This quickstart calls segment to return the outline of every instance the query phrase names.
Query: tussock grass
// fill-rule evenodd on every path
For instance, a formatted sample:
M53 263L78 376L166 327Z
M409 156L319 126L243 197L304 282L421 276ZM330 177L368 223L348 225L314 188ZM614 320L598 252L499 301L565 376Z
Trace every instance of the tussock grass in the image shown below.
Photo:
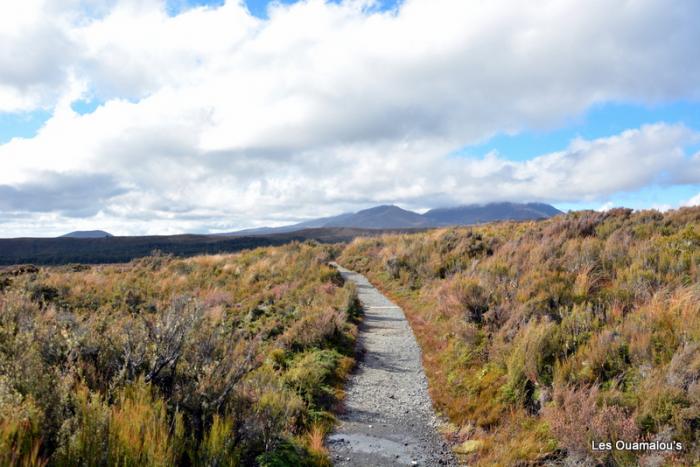
M357 314L356 293L328 263L337 249L308 242L231 254L179 259L160 254L119 265L78 266L32 269L25 273L3 275L0 296L0 464L21 466L128 465L147 466L329 465L322 439L334 422L332 412L343 396L342 385L353 364Z
M449 436L469 462L481 465L526 465L565 461L585 464L632 465L649 460L646 453L592 452L590 442L619 439L674 440L684 443L684 451L663 457L668 465L700 462L700 291L698 269L700 262L700 208L687 208L662 214L655 211L632 212L621 208L604 213L577 212L541 222L505 222L466 228L441 229L424 233L355 240L343 252L338 262L365 274L403 307L420 343L435 405L455 424Z

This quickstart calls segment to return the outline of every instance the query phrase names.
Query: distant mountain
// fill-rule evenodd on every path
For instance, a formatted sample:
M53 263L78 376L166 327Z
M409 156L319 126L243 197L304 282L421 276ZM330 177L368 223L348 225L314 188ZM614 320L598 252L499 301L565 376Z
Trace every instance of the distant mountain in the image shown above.
M355 215L354 213L346 213L340 215L315 219L291 225L278 227L266 227L247 229L235 232L232 234L237 236L248 235L263 235L283 233L288 233L306 229L311 229L322 228L331 224L335 224L342 223L343 219L351 217ZM221 233L219 234L213 234L219 236L229 236L233 233Z
M113 237L113 235L107 232L100 230L95 230L91 231L77 231L71 232L60 237L63 238L68 238L87 239L102 238Z
M429 221L419 214L393 205L384 205L360 211L354 214L348 215L342 215L325 224L324 227L346 227L376 229L393 229L429 227Z
M452 225L466 225L501 220L522 220L547 218L560 213L556 208L545 204L492 203L492 204L433 209L423 215L391 205L383 205L353 213L315 219L292 225L275 228L263 228L218 235L193 235L126 237L115 237L104 231L82 231L72 232L60 238L34 238L0 239L0 266L25 263L48 264L91 263L118 263L149 255L155 250L178 256L188 256L200 254L214 254L312 239L328 243L347 242L358 236L372 236L384 233L410 232L420 229Z
M433 209L422 215L393 205L383 205L353 213L347 213L336 216L315 219L291 225L271 228L267 227L249 229L231 233L216 234L222 236L264 235L295 232L306 229L317 228L333 228L337 227L365 229L396 229L427 228L454 225L469 225L504 220L532 220L548 218L563 213L550 205L542 203L520 203L502 202L479 205L469 205L446 208Z
M422 214L434 226L467 225L504 220L532 220L548 218L563 213L551 205L540 203L520 203L503 202L481 205L467 205L458 207L434 209Z

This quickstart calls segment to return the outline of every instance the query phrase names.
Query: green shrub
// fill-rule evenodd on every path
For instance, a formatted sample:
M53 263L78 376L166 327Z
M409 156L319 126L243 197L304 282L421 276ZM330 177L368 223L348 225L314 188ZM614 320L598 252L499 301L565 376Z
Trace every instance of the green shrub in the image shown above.
M298 356L284 375L285 382L293 389L310 405L324 404L332 401L333 395L331 384L338 368L341 355L333 350L314 350Z
M56 464L60 466L73 466L80 465L93 466L106 465L109 458L109 434L110 408L98 393L91 393L87 387L79 386L72 395L74 416L66 420L61 428L62 439L59 448L55 454Z

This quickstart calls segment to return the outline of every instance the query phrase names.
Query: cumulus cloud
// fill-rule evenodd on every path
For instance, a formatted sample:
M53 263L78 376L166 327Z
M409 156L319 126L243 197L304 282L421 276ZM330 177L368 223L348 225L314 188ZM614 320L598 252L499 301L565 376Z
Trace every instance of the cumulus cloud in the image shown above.
M70 217L86 217L95 215L101 208L104 202L126 192L111 175L101 174L70 174L42 173L34 181L13 186L5 185L0 185L0 211L9 212L54 212Z
M700 193L698 193L698 194L683 202L681 206L687 207L696 206L700 205Z
M315 0L271 7L269 21L252 17L241 2L229 1L219 8L194 8L170 17L163 1L30 0L26 8L4 3L0 10L0 111L26 111L41 107L54 109L53 116L33 139L14 139L0 148L2 190L14 196L0 210L25 208L30 218L35 209L20 193L44 193L34 181L40 173L110 175L110 184L126 191L96 195L101 223L114 221L129 233L161 232L166 229L221 229L298 220L388 201L415 208L502 199L557 201L593 200L652 184L698 183L700 162L685 155L684 148L699 137L691 128L663 124L651 125L596 140L576 140L563 150L524 162L512 162L494 154L479 159L448 156L456 150L499 133L552 127L597 103L612 101L652 102L700 98L700 63L690 59L700 38L694 19L700 14L700 3L689 1L670 5L659 0L628 2L618 9L601 0L585 5L567 0L515 4L509 1L407 0L394 12L377 12L370 1L347 0L338 4ZM76 115L69 107L74 100L88 96L103 103L92 114ZM9 219L3 230L24 229ZM46 201L46 205L61 213L66 209Z

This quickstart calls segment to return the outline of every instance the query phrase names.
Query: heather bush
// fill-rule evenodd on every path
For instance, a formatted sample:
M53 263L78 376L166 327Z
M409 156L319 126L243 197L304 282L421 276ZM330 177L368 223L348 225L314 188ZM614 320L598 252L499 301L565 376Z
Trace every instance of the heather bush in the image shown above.
M578 389L564 388L555 390L552 403L543 409L543 417L547 422L559 445L565 448L570 457L588 464L605 463L611 463L615 465L630 463L632 455L624 452L597 450L592 449L592 442L608 442L617 440L630 441L638 440L638 427L634 420L634 416L619 406L601 405L599 401L599 390L595 385Z
M178 465L236 466L241 465L328 465L322 446L323 435L333 424L333 411L343 395L342 385L353 363L356 324L360 310L355 292L328 263L338 250L310 242L223 255L179 259L161 254L120 265L81 267L29 268L0 273L0 461L0 465L149 465L153 466Z
M71 408L73 416L66 419L61 428L59 447L55 455L55 463L62 466L81 465L105 465L109 458L109 444L108 439L109 435L110 409L99 393L92 392L84 385L80 385L69 395L70 399L66 405Z
M464 456L469 463L492 465L567 463L631 465L650 460L644 452L604 454L590 452L590 440L607 441L612 437L682 441L686 449L667 458L680 465L700 462L698 435L700 431L700 381L698 349L700 342L700 276L700 208L685 208L665 213L616 209L605 212L578 212L539 222L507 222L356 240L345 248L337 262L365 274L404 308L422 349L430 392L438 409L456 426L450 438L471 443Z

